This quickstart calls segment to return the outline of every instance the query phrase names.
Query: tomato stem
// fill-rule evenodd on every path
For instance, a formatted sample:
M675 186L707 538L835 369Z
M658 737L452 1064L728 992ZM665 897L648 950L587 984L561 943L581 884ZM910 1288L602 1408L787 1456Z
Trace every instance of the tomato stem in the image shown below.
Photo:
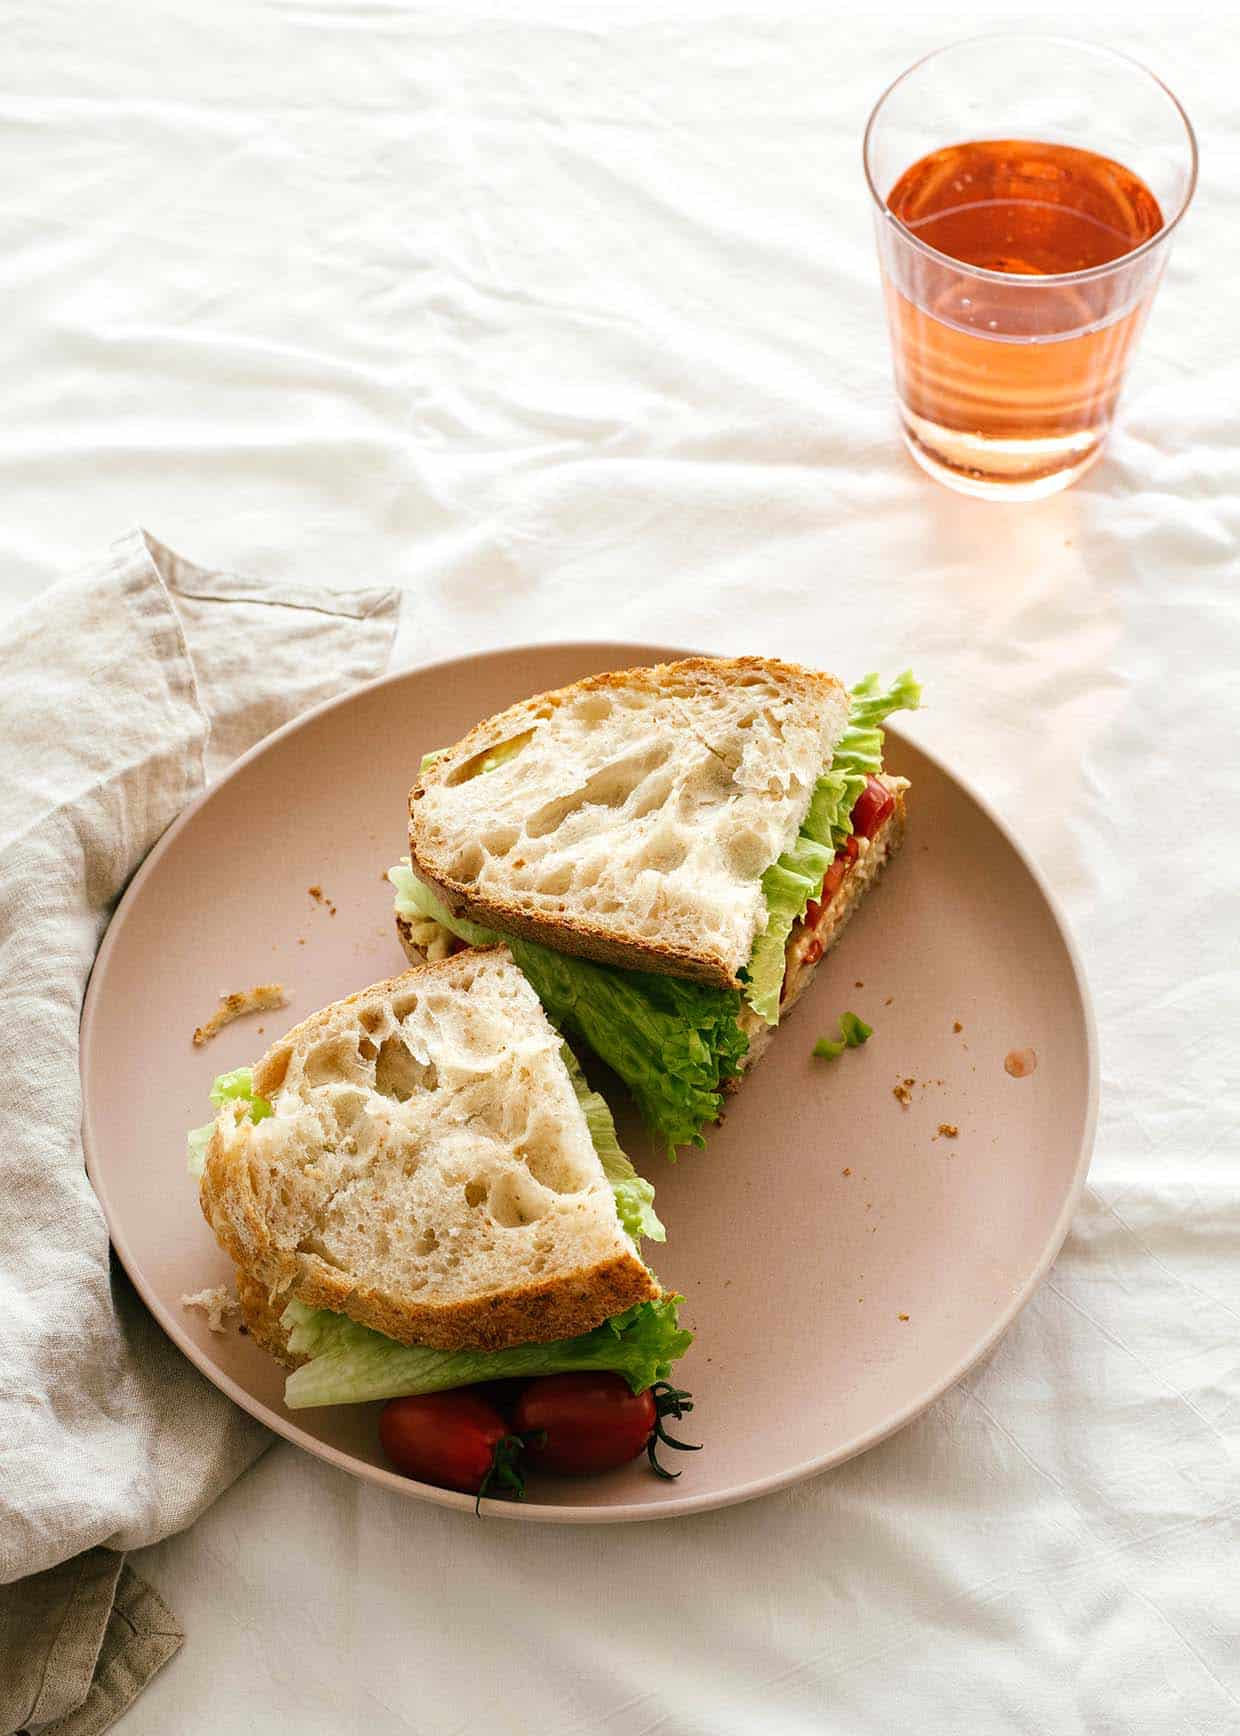
M493 1481L509 1492L515 1500L525 1498L525 1483L519 1467L520 1454L525 1444L520 1435L505 1435L498 1440L493 1449L491 1463L479 1486L475 1504L475 1515L481 1517L481 1502Z
M664 1428L664 1419L669 1416L677 1421L694 1408L691 1396L686 1390L676 1389L666 1382L658 1382L650 1390L655 1403L655 1423L646 1444L648 1461L655 1474L665 1480L676 1480L681 1473L671 1471L659 1462L657 1454L660 1443L675 1450L688 1451L701 1450L701 1444L685 1443L669 1435Z

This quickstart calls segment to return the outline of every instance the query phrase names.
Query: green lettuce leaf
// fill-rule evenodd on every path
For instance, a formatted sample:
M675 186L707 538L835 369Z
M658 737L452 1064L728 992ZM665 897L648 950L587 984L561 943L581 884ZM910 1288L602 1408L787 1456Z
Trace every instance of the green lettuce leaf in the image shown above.
M703 1145L702 1126L717 1119L722 1107L721 1084L738 1073L749 1042L737 1023L740 994L654 973L622 970L556 951L519 937L501 934L456 916L403 864L388 872L397 893L396 910L407 919L432 918L473 946L506 944L559 1030L577 1035L626 1083L649 1127L666 1142L669 1156L682 1144Z
M571 1049L563 1043L561 1052L596 1150L615 1198L617 1214L624 1229L633 1240L666 1241L666 1232L653 1207L655 1192L653 1185L641 1178L619 1144L609 1106L601 1095L591 1090Z
M777 1025L785 965L785 949L794 924L802 917L809 902L819 897L828 866L852 829L850 815L868 775L881 771L884 735L881 725L894 710L918 708L922 691L908 670L884 690L876 674L869 674L851 690L849 723L833 754L830 769L819 778L794 845L766 870L762 881L769 922L757 939L747 968L746 1000L768 1025Z
M254 1093L252 1068L245 1066L217 1076L210 1090L210 1099L218 1108L228 1101L237 1100L244 1101L249 1106L249 1118L256 1123L272 1115L272 1107L268 1101Z
M826 1059L836 1059L848 1048L856 1048L865 1043L873 1034L872 1029L853 1012L847 1010L839 1017L840 1040L836 1041L824 1036L819 1038L812 1051L813 1056Z
M669 1375L673 1361L685 1354L693 1335L677 1325L678 1295L640 1304L579 1337L542 1344L526 1344L499 1351L446 1351L403 1345L336 1313L291 1302L282 1317L293 1353L310 1358L287 1378L284 1401L290 1409L388 1399L511 1377L529 1377L582 1370L612 1370L622 1375L636 1394Z
M213 1121L190 1130L187 1135L187 1170L193 1180L201 1180L205 1167L207 1149L214 1126Z
M218 1108L230 1101L241 1101L247 1103L250 1120L258 1122L272 1115L273 1111L269 1102L253 1092L252 1068L242 1067L216 1076L210 1091L210 1099ZM215 1124L211 1121L190 1131L187 1135L187 1165L189 1173L194 1179L201 1179L205 1164L207 1147Z

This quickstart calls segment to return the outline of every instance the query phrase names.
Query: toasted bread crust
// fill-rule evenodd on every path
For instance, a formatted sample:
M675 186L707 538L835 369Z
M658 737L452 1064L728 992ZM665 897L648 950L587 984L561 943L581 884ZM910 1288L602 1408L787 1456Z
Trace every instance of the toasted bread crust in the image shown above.
M399 941L411 966L416 967L426 962L426 955L413 939L413 930L409 920L397 912L394 917Z
M268 1289L239 1267L235 1274L236 1290L243 1320L249 1334L256 1343L288 1368L300 1366L306 1359L295 1355L288 1349L288 1335L281 1321L281 1316L290 1299L286 1293L269 1294Z
M291 1294L307 1305L339 1312L399 1342L449 1351L465 1349L498 1350L521 1344L548 1342L585 1334L638 1302L657 1299L663 1294L656 1280L636 1255L623 1255L565 1279L533 1284L495 1296L474 1298L458 1304L424 1307L351 1285L342 1275L313 1256L302 1256L298 1272L291 1285Z
M600 1269L599 1281L576 1298L563 1295L563 1286L530 1287L523 1297L503 1297L461 1308L446 1322L440 1309L426 1330L412 1331L408 1310L394 1310L379 1297L379 1306L368 1308L364 1298L338 1283L301 1282L271 1295L266 1285L238 1267L235 1283L243 1320L253 1341L291 1370L308 1360L291 1352L281 1317L291 1298L340 1313L401 1343L425 1345L442 1350L501 1350L515 1344L552 1341L582 1335L639 1302L658 1299L663 1293L646 1268L634 1275L630 1262L617 1261L613 1269ZM598 1318L600 1298L606 1311Z
M400 1342L421 1344L448 1351L462 1349L498 1350L517 1344L556 1340L584 1334L638 1302L660 1298L662 1291L645 1267L635 1276L628 1262L618 1262L576 1300L557 1291L557 1286L531 1287L523 1297L485 1300L445 1321L439 1309L428 1331L410 1332L408 1310L394 1311L379 1298L379 1307L365 1308L364 1300L338 1283L309 1281L272 1294L265 1284L238 1267L235 1285L243 1319L252 1339L290 1369L299 1366L307 1359L291 1353L281 1317L291 1298L341 1313ZM606 1310L598 1319L600 1298Z
M645 689L655 696L676 681L733 679L754 672L770 675L809 700L846 692L836 677L776 659L745 657L731 659L696 657L670 663L589 676L567 687L536 695L476 725L464 738L438 755L421 773L409 795L410 866L455 915L572 954L626 969L645 969L728 988L740 987L737 971L744 964L703 949L672 942L618 937L590 920L567 911L549 916L528 908L516 898L479 894L476 888L449 875L420 837L418 805L427 790L446 781L453 771L586 694L611 688Z
M237 1264L244 1317L261 1343L282 1342L274 1325L279 1315L242 1297L241 1273L248 1281L247 1295L280 1295L282 1309L290 1298L339 1312L399 1342L445 1350L505 1348L524 1343L552 1341L584 1334L638 1302L658 1299L663 1291L637 1254L624 1254L563 1279L551 1280L453 1304L425 1305L399 1300L376 1289L355 1284L313 1254L297 1254L290 1259L272 1248L242 1176L218 1177L202 1199L203 1212L225 1250ZM244 1240L233 1232L232 1219L242 1216L248 1233ZM252 1262L248 1272L241 1262L248 1255Z

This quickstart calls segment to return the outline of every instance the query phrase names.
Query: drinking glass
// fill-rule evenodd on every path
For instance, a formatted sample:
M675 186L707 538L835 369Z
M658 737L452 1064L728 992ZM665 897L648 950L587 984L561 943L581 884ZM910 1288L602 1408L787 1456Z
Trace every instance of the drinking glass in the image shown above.
M961 492L986 498L1029 499L1065 489L1100 457L1128 364L1168 257L1170 240L1193 195L1197 171L1195 134L1177 99L1151 72L1121 53L1061 37L1006 34L974 38L932 53L905 72L880 97L866 128L863 155L875 219L903 435L915 460L936 479ZM913 187L932 188L931 216L908 222L891 210L891 201L907 213Z

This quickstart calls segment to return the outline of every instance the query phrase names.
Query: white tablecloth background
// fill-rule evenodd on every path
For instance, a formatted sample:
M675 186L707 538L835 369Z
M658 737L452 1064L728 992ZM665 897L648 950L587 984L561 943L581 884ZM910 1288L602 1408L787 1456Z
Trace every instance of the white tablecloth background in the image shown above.
M371 1490L280 1444L191 1531L134 1560L185 1621L188 1643L124 1720L126 1735L520 1732L662 1736L734 1732L1227 1733L1240 1727L1235 1441L1240 1410L1240 1088L1236 929L1240 388L1234 286L1240 259L1240 26L1198 11L1114 17L1064 7L1030 17L1124 43L1163 72L1197 120L1203 181L1145 339L1109 457L1075 492L1037 506L997 507L957 499L926 482L897 445L859 148L865 113L884 82L920 52L973 26L953 8L619 8L222 0L100 7L49 0L10 12L0 82L0 476L0 600L10 610L140 521L196 561L284 577L408 587L399 661L563 636L638 637L794 655L850 673L914 663L930 699L915 728L1014 820L1074 919L1095 988L1103 1042L1103 1115L1087 1199L1053 1276L990 1362L914 1427L840 1471L748 1507L663 1526L571 1530L475 1523Z

